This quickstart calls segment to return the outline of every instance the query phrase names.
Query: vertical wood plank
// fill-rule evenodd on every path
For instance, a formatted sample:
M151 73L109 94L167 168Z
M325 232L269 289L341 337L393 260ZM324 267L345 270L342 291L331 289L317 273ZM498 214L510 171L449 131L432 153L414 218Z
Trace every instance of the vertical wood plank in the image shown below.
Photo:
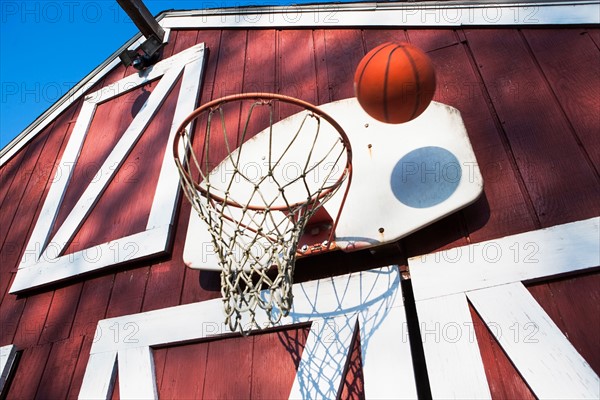
M486 324L493 324L498 328L492 332L534 393L539 398L600 398L600 379L520 282L504 285L468 292L467 296Z
M327 66L326 74L328 81L328 86L330 93L330 101L345 99L354 96L353 79L356 67L364 55L365 51L363 44L361 32L355 29L340 29L338 30L326 30L324 33L324 41ZM318 71L318 73L324 73L324 71Z
M482 82L477 72L473 67L467 47L463 45L449 47L428 53L432 60L436 69L437 87L434 100L448 104L458 109L461 113L483 177L485 193L475 203L460 212L463 216L468 235L473 243L531 230L536 228L534 211L519 183L519 173L513 161L509 146L505 143L499 121L488 104L488 98ZM421 42L413 39L413 44L420 46Z
M596 68L591 67L600 65L600 52L589 36L579 29L543 29L539 30L527 29L522 32L532 50L533 54L559 103L582 146L582 150L586 153L596 170L600 171L600 144L597 133L600 128L600 119L597 114L588 110L600 110L600 71Z
M336 398L341 387L344 370L351 349L356 323L356 316L342 316L342 317L313 321L309 335L306 340L305 346L298 369L289 397L290 399L305 398Z
M458 44L458 39L453 29L409 29L407 32L409 42L426 52L432 51Z
M208 384L204 386L202 398L236 399L243 398L250 398L251 392L252 355L253 337L237 337L210 342L208 349L205 380ZM236 373L231 373L234 366Z
M69 337L73 325L80 296L82 292L83 283L78 283L57 289L54 294L39 342L41 344L49 342L53 342L65 339Z
M144 311L176 305L180 302L181 294L185 272L185 268L181 260L185 238L187 230L187 224L177 224L173 229L175 234L171 260L158 264L152 266L149 277L143 309ZM175 44L175 53L192 46L197 43L197 32L193 31L180 31L177 36L177 41ZM170 151L168 144L167 145L167 151ZM184 203L188 200L183 199Z
M44 399L52 398L56 399L63 398L67 396L73 374L81 348L83 338L79 337L69 339L54 343L44 370L35 398Z
M159 398L184 399L202 398L202 394L204 390L206 369L207 355L209 345L207 342L167 348L165 356L164 372L162 376L159 394ZM206 382L210 385L213 382Z
M433 399L491 398L482 360L475 335L466 297L462 292L458 294L440 297L427 300L417 301L416 305L427 368Z
M377 46L383 44L387 42L399 43L408 41L407 35L405 30L399 29L364 29L362 33L365 46L365 52L368 52ZM352 75L352 79L355 77Z
M493 399L512 399L535 400L536 398L495 339L487 326L481 319L475 310L469 305L470 312L473 322L473 326L481 356L483 361L491 395ZM491 329L497 329L497 326L493 325Z
M40 381L52 347L51 343L46 345L29 347L24 349L15 375L12 382L10 391L7 396L7 400L30 399L35 398Z
M530 53L518 30L467 30L466 36L494 106L515 156L516 162L542 226L548 226L591 217L599 214L600 185L596 174L587 163L571 161L581 159L585 155L573 136L572 130L542 74ZM510 63L505 60L519 60Z
M381 321L377 319L378 312L360 314L359 327L362 334L358 335L361 350L360 363L361 376L357 376L359 383L361 379L365 382L357 387L362 388L363 394L369 398L387 399L400 398L418 398L412 354L408 334L408 325L406 313L404 307L394 307L382 311L385 315L385 319ZM375 329L373 321L378 321ZM358 393L362 393L359 389Z
M219 275L211 271L200 271L184 267L185 273L181 303L184 304L206 300L220 296L220 280ZM205 72L203 79L203 84L201 89L200 104L207 102L213 98L213 90L216 90L218 84L215 76L217 69L219 57L221 34L221 30L206 30L198 37L198 41L204 42L206 46L208 55L206 59ZM178 228L176 235L175 241L180 240L185 241L188 223L191 212L196 212L192 210L191 205L187 199L183 198L178 223L178 227L184 226L185 232ZM195 151L201 151L199 136L199 131L196 127L195 138L193 145ZM183 250L178 250L176 246L173 251L173 259L182 260ZM209 283L202 286L200 283L201 279Z
M277 64L279 93L301 99L314 104L318 101L315 62L314 57L315 56L312 30L280 30L277 36ZM293 112L297 112L296 108Z
M30 296L26 299L26 303L20 318L14 338L14 344L21 348L35 346L38 342L45 323L48 312L54 293L51 291Z
M365 399L365 382L362 359L361 355L360 334L358 331L356 337L353 343L346 369L346 373L344 377L339 395L339 398L344 399ZM379 396L373 396L373 398L384 398ZM390 385L389 381L385 384Z
M116 273L112 289L111 295L106 314L106 318L121 316L140 312L142 305L149 272L149 267L141 267L126 271Z
M577 350L586 360L597 374L600 374L600 351L596 344L600 342L600 330L590 328L600 326L600 273L596 272L529 286L527 288L535 299L561 330Z
M114 274L86 280L83 284L82 292L71 331L71 337L82 336L83 340L82 348L75 369L68 396L69 399L74 399L78 397L84 376L90 354L90 350L93 342L101 337L103 332L97 330L98 321L105 318L114 278ZM108 331L103 334L109 334Z
M293 328L281 331L266 333L254 336L252 376L252 387L251 398L260 399L284 399L289 395L303 350L308 332L308 328Z

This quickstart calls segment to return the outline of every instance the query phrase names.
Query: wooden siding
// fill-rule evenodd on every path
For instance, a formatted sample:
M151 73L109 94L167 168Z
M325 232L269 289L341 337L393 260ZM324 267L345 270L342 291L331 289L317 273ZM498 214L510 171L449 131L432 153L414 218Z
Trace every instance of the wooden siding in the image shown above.
M395 30L371 29L281 30L277 29L173 31L165 51L165 58L202 41L209 48L200 102L243 91L275 91L319 104L353 96L352 79L355 65L370 48L385 41L409 41L427 51L437 68L438 88L434 99L460 109L485 181L485 193L475 204L377 253L335 254L299 262L297 277L304 280L392 263L405 264L407 257L600 215L600 143L598 139L600 100L600 30L575 28L505 29L475 29ZM7 293L82 103L75 102L0 169L0 345L14 344L23 352L7 398L77 398L98 320L220 297L218 274L187 269L181 260L191 206L181 199L170 257L148 260L18 296ZM308 330L302 329L155 350L157 386L163 397L282 398L288 394ZM143 229L164 148L164 131L170 123L177 86L126 162L132 170L123 170L88 217L67 252ZM600 374L600 273L591 273L529 285L531 293L596 372ZM67 193L59 221L91 179L97 166L139 109L139 99L153 88L152 84L104 103L97 112L72 185ZM533 398L532 393L474 311L475 329L492 395L496 398ZM343 389L344 397L364 398L359 349L354 348ZM92 88L90 93L135 72L120 65ZM221 378L234 370L236 379ZM117 327L109 335L126 334ZM199 361L197 371L185 367ZM129 173L135 173L135 182L128 182Z

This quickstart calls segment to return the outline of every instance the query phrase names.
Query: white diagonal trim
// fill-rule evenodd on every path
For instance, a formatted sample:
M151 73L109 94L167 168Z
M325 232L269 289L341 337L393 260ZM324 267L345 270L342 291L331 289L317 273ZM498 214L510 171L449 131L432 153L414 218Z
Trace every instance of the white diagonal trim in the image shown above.
M114 384L117 368L117 351L98 353L90 354L83 380L78 397L81 400L112 399Z
M548 228L455 248L440 252L411 258L408 261L416 300L420 300L510 283L549 277L557 275L600 266L600 217L594 217L589 219L555 226Z
M293 285L294 307L288 316L283 318L278 326L283 327L312 322L311 333L303 354L304 362L293 393L297 395L327 393L336 395L358 317L360 327L361 345L366 372L365 377L388 376L396 373L393 383L388 382L385 388L372 389L374 394L380 393L392 398L400 393L417 393L413 373L402 374L411 364L408 336L402 332L404 317L399 271L396 265L347 275ZM239 334L230 332L224 321L222 299L215 299L207 301L103 320L98 323L98 339L92 346L90 354L104 354L118 352L119 356L130 349L145 349L155 346L164 346L206 338L222 338ZM392 337L395 343L388 345L387 359L376 355ZM153 396L149 383L131 396L137 396L143 391L144 395ZM318 363L325 369L319 376L312 374ZM102 393L103 389L86 387L87 393ZM87 365L86 376L94 374L94 365ZM116 331L122 332L117 341L114 335ZM395 360L396 355L403 359ZM309 360L311 353L315 358ZM147 365L144 370L147 377Z
M291 399L328 399L337 398L346 364L352 345L357 319L355 314L336 318L330 318L313 322L303 350L301 359L289 397Z
M171 226L165 225L156 228L127 236L73 253L67 254L57 258L50 256L44 257L37 263L18 270L11 287L11 292L18 292L30 288L37 287L56 282L75 276L103 268L165 252L165 239L169 234ZM49 249L57 250L50 242Z
M173 121L173 126L194 108L201 81L202 70L204 63L204 44L198 44L159 63L140 74L134 74L125 78L114 85L91 94L84 103L35 226L26 248L10 292L13 293L123 262L163 253L167 248L179 191L179 180L167 145L158 183L154 195L147 231L140 236L132 235L86 249L77 253L58 256L72 237L102 193L117 169L116 165L122 164L156 111L174 85L183 70L184 77ZM135 118L100 169L100 178L91 183L58 230L51 242L49 236L71 177L74 166L77 161L98 102L107 100L146 82L164 75L144 106ZM147 240L144 242L130 242L139 239Z
M158 181L157 186L160 190L156 191L153 202L147 225L147 229L151 229L157 226L163 225L172 221L174 217L176 209L172 205L176 203L180 192L179 187L179 175L173 157L170 144L173 142L177 129L181 123L195 108L200 89L199 83L203 74L204 60L189 64L185 68L174 114L166 150L164 155L163 162ZM167 210L171 211L170 216Z
M37 261L48 241L52 226L58 214L60 205L66 192L67 185L70 181L74 169L96 109L96 104L86 100L84 102L60 162L57 168L41 211L28 242L25 253L30 255L35 254L28 262L21 262L19 268L23 268L33 264Z
M468 292L467 296L498 341L527 384L539 399L600 399L600 379L525 287L520 283L511 283L504 285Z
M53 242L61 246L61 251L70 241L102 194L109 183L137 142L159 108L164 101L180 75L182 69L172 69L162 78L144 105L113 149L102 165L97 175L100 179L93 179L56 233L52 239Z
M4 393L4 388L7 381L12 372L15 367L15 363L17 356L17 351L16 346L11 344L12 345L8 345L0 347L0 397L5 398L7 393Z
M423 346L432 395L433 399L491 399L491 396L466 297L464 293L460 293L443 297L419 301L416 304Z
M87 101L92 101L98 104L109 100L119 95L136 87L142 86L168 73L173 70L181 71L186 64L192 63L202 57L204 48L203 44L198 44L187 49L148 68L139 74L130 75L99 90L86 96Z
M152 350L148 347L138 347L136 348L130 348L119 351L118 355L119 377L119 394L121 399L134 399L145 400L158 399L158 394L156 386L156 378Z
M403 307L389 308L388 314L385 319L377 318L379 310L371 307L367 312L359 313L359 322L362 358L362 370L364 381L364 392L366 398L375 399L417 399L417 395L412 358L408 334L406 315Z

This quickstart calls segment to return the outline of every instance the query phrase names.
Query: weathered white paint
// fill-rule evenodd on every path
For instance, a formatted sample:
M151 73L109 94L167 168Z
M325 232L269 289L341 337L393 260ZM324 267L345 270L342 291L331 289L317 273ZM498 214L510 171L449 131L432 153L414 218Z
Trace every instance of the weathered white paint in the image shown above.
M459 2L448 3L430 2L393 3L322 4L305 6L297 5L261 7L242 9L237 8L231 9L174 12L162 21L162 25L171 29L226 27L230 28L291 27L329 27L352 26L377 27L381 26L402 27L412 26L423 27L490 26L568 24L596 24L600 22L600 7L596 1L560 2L491 2Z
M6 393L4 391L5 385L9 377L14 371L17 354L16 346L12 345L8 345L0 347L0 396L5 397Z
M459 110L435 101L417 118L405 124L386 124L373 119L362 108L355 97L320 105L319 108L331 116L342 126L351 143L353 172L352 181L335 233L334 241L342 251L355 251L396 241L474 202L482 194L483 180ZM336 165L338 153L326 154L340 134L327 123L320 123L318 139L314 136L310 121L304 122L305 112L300 112L259 133L228 157L209 174L212 190L226 189L232 199L249 199L255 188L253 183L240 181L229 187L236 164L242 172L247 165L259 176L266 176L269 171L268 165L259 161L267 159L270 148L275 160L281 158L281 165L305 165L308 154L302 154L302 149L311 149L314 140L316 149L310 153L313 160L325 160L309 180L292 182L286 169L282 167L282 177L275 175L274 181L265 180L261 185L261 194L268 199L274 198L267 189L279 195L277 184L268 188L268 182L286 182L286 201L294 202L306 200L306 186L315 194L334 164L339 167L337 174L331 175L334 182L341 174L346 158L345 153ZM207 224L193 211L190 216L184 255L184 262L192 268L221 271L220 263ZM347 185L347 180L330 200L322 205L334 219L340 209ZM263 244L256 244L251 254L264 254ZM274 215L273 225L278 225L277 217L285 219L285 214ZM302 123L302 136L293 137ZM262 220L262 217L251 218L246 211L247 219ZM292 141L294 151L286 152ZM401 195L413 190L413 195Z
M387 317L383 319L377 318L377 311L359 314L359 326L361 341L362 370L364 381L364 391L370 399L417 399L416 385L411 384L405 384L401 381L397 385L389 383L398 381L399 377L408 377L414 375L411 350L407 344L409 340L406 314L403 307L389 308ZM382 364L386 368L380 368Z
M14 293L120 263L163 253L167 250L170 232L179 193L179 182L175 166L170 157L164 157L146 232L121 238L71 254L57 256L73 236L116 172L115 165L121 165L183 71L184 76L170 132L172 138L180 121L194 109L201 82L201 76L204 63L204 44L198 44L163 61L143 72L134 74L87 96L68 143L29 241L10 292ZM162 75L162 78L142 109L136 116L101 168L100 178L93 180L54 236L49 236L71 177L72 171L77 161L96 108L100 104Z
M432 395L434 399L491 399L488 383L474 330L473 325L465 293L460 293L447 296L417 302L417 309L423 346Z
M600 399L600 379L525 287L520 282L503 285L468 292L467 296L482 318L488 326L494 326L490 330L533 392L539 399Z
M539 279L599 266L600 262L600 247L598 239L600 235L600 216L566 224L455 248L436 253L410 258L409 262L415 298L419 300L509 283Z
M151 347L135 347L133 348L128 348L118 352L119 380L119 394L122 399L136 399L143 400L158 399L158 394L156 386L156 376L154 368L154 362Z
M60 281L64 279L133 260L146 258L160 253L160 249L164 249L165 238L170 234L170 225L166 225L144 231L73 253L56 258L45 259L46 264L35 264L30 267L19 269L14 279L11 290L16 291Z
M597 267L600 263L599 217L552 227L408 259L417 311L422 328L425 356L434 398L461 398L478 396L463 393L467 385L479 385L482 381L480 356L475 360L463 347L470 344L470 351L475 350L476 344L466 299L468 298L528 385L539 398L599 398L600 382L595 373L525 288L520 281L547 278ZM458 323L463 336L456 343L448 334L452 328L443 328ZM479 378L467 383L462 379L470 379L475 374ZM469 357L470 361L462 362L462 358ZM460 361L463 367L453 366ZM452 374L460 370L460 377ZM437 335L440 340L429 340ZM469 342L462 342L468 336Z
M378 375L394 376L393 382L382 385L374 393L379 398L399 398L404 393L416 394L414 375L403 371L412 371L409 341L405 331L405 321L399 273L396 265L363 272L294 285L294 307L290 314L281 320L279 327L311 322L312 336L303 351L304 363L295 382L291 396L313 393L335 393L339 388L340 369L345 363L349 341L353 337L357 319L359 323L365 380ZM114 355L137 349L145 357L147 349L156 346L165 346L207 338L221 338L240 335L230 332L224 321L221 299L207 301L103 320L99 322L97 330L97 341L92 345L90 361L87 367L79 398L109 398L107 391L111 384L107 380L112 379L115 362ZM125 372L126 376L135 376L137 381L150 382L154 377L150 362L145 358L142 364L119 362L119 377L124 376L121 368L131 368L137 371ZM132 385L128 392L131 397L143 395L153 396L149 382L135 391ZM326 373L315 376L312 369L315 361L307 358L311 354L326 367ZM395 343L385 355L380 352L388 338L396 338ZM108 355L100 360L96 355ZM267 323L266 315L260 323ZM104 377L97 380L94 376ZM122 386L119 393L123 396Z
M79 394L79 399L110 399L112 398L117 368L117 351L111 351L107 352L91 353L88 360L86 371L94 371L85 374Z

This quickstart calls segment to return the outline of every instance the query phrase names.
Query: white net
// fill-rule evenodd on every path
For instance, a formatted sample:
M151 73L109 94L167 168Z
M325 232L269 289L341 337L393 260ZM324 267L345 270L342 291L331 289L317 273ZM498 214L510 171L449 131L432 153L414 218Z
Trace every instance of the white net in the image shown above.
M183 189L195 210L208 227L217 253L221 270L221 291L227 323L232 331L246 332L276 324L292 307L292 286L298 243L309 220L321 206L335 195L350 174L351 152L347 138L337 123L317 109L308 109L294 104L296 114L274 124L273 119L285 107L290 112L290 104L281 104L286 98L258 98L248 94L248 98L236 98L234 108L230 101L213 102L194 118L198 120L197 135L202 136L193 149L191 136L187 129L179 129L181 143L176 143L176 147L187 149L182 157L176 156ZM225 149L224 158L212 169L220 148ZM258 135L252 129L266 125ZM266 318L257 316L262 309Z

